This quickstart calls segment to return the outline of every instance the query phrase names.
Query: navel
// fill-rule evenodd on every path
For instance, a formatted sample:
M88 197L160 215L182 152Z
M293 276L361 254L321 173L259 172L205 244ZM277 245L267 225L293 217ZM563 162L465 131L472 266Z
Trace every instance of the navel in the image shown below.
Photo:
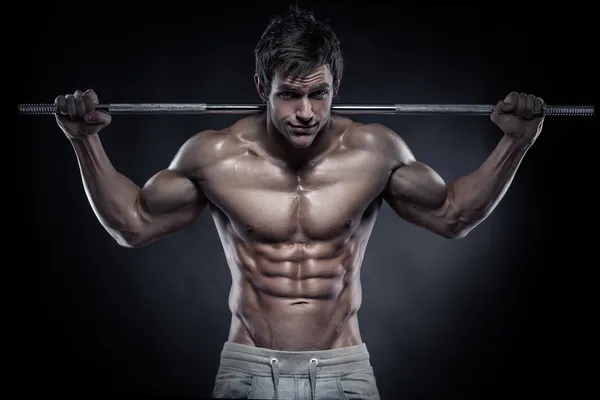
M245 225L244 227L244 231L247 233L251 233L253 232L253 228L249 225Z
M347 219L344 223L345 228L349 229L350 228L351 228L353 224L353 220L351 219Z

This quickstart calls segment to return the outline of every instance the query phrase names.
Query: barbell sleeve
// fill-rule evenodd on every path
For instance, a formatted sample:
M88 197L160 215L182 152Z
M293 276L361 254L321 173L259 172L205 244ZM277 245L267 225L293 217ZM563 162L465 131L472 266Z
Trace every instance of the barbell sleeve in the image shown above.
M197 103L111 103L109 104L98 104L95 108L113 114L250 114L262 112L265 108L265 104L219 104ZM369 114L392 115L489 115L494 111L495 105L467 104L350 104L332 104L332 111L341 114ZM545 116L595 116L595 105L544 105L542 112ZM19 114L28 115L55 115L58 111L56 104L18 104Z

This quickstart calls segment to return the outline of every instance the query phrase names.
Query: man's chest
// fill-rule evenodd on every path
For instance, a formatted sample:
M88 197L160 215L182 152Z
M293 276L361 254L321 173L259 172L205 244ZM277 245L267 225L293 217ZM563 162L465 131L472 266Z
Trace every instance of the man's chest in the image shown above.
M205 169L202 174L202 188L212 204L220 209L236 227L265 239L277 241L297 236L314 240L327 240L357 227L371 204L379 197L388 181L390 172L386 161L366 152L353 152L329 157L317 164L301 171L293 171L265 159L250 155L236 157Z

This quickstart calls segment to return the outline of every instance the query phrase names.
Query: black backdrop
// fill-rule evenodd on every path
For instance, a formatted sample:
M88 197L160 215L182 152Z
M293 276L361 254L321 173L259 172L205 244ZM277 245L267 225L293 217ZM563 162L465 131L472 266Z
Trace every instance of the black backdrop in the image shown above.
M588 282L593 263L585 259L593 249L592 221L595 207L595 118L554 118L547 118L542 136L527 155L509 192L492 216L463 240L449 241L402 222L385 205L373 234L363 267L364 304L359 317L383 398L490 398L572 393L581 389L581 356L586 354L583 337L587 329ZM214 226L207 212L192 227L139 250L120 248L98 224L83 191L74 153L51 117L19 117L18 128L32 162L28 212L9 212L21 222L24 214L33 217L25 241L17 239L20 253L33 258L19 289L19 298L35 298L29 319L33 355L26 371L28 390L87 398L94 394L127 395L210 396L221 347L229 328L227 301L230 278ZM363 103L494 103L513 90L537 94L551 104L594 103L595 63L592 59L592 13L583 9L521 8L518 2L495 2L476 7L387 5L374 2L325 3L302 1L300 5L329 20L341 40L347 65L338 102ZM192 6L134 4L86 3L23 11L18 62L17 103L52 102L56 94L94 87L103 102L258 102L252 81L254 46L271 15L287 11L286 3L196 3ZM166 165L183 141L198 130L226 127L236 119L232 116L116 116L101 137L114 166L139 184ZM356 119L383 123L400 133L417 155L449 180L477 167L496 144L501 132L485 117L401 117L361 116Z

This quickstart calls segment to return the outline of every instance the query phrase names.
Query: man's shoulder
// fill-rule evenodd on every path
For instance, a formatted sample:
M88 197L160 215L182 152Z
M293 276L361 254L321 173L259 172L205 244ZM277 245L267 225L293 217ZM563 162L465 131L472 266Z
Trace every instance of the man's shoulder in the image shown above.
M186 140L179 150L175 158L175 162L183 169L189 170L193 170L220 162L237 156L242 154L246 151L243 144L244 125L248 125L248 122L241 120L233 125L222 129L212 129L199 131Z
M343 140L345 147L357 150L370 152L376 154L386 156L393 158L401 157L409 148L398 133L386 126L378 123L364 123L352 122L347 129Z

